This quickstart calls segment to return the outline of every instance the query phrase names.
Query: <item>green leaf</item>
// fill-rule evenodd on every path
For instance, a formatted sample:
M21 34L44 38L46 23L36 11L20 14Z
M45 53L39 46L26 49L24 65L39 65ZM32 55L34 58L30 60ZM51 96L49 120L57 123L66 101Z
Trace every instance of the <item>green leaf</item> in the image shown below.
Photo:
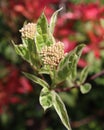
M39 74L46 74L50 75L51 69L50 71L50 66L45 65L39 69Z
M52 95L50 91L46 88L43 88L41 91L39 100L42 107L43 107L44 111L52 106Z
M27 44L28 51L29 59L30 64L37 67L38 68L39 68L41 63L40 58L38 54L36 46L34 42L34 40L30 39L28 39Z
M54 31L55 25L57 20L57 16L58 12L62 10L62 8L60 8L60 9L54 12L51 18L50 23L50 30L52 34Z
M17 45L16 46L13 42L13 44L18 55L19 55L25 60L30 63L30 64L36 68L39 68L41 63L39 55L38 55L36 46L34 40L30 39L22 38L22 40L23 44Z
M38 20L37 23L36 30L35 41L38 52L40 52L42 48L42 47L47 45L48 46L52 44L53 44L54 40L52 35L51 34L49 30L48 23L46 16L45 16L43 12L42 14Z
M73 80L76 78L77 73L77 69L78 57L75 53L74 55L75 56L71 58L73 58L71 62L70 70L71 76Z
M87 65L82 71L80 77L80 83L84 83L88 74L89 68Z
M76 78L77 72L77 64L81 55L83 48L84 47L86 46L83 44L80 45L79 45L73 50L74 58L73 56L69 59L71 59L71 68L70 66L71 71L71 75L73 80Z
M85 46L85 44L80 44L82 45L78 45L75 49L75 52L78 57L79 58L80 58L82 51Z
M37 29L39 29L38 32L39 34L43 33L41 34L46 34L48 29L48 22L46 17L44 13L42 13L42 14L38 20L37 23Z
M3 126L9 125L8 124L10 120L10 115L8 113L4 112L0 115L1 117L1 119L0 119Z
M36 29L35 41L36 43L37 49L39 52L44 45L46 40L46 35L48 32L48 22L45 15L44 14L43 12L42 14L38 20L37 22Z
M91 84L87 83L85 83L85 84L80 86L80 90L82 94L84 94L88 93L91 89Z
M28 39L23 37L21 37L23 45L26 47L28 46Z
M70 61L71 56L75 57L74 56L73 52L72 51L71 53L67 54L60 62L58 66L58 68L56 74L56 82L60 82L66 79L70 72L71 59Z
M71 130L71 127L69 121L68 115L64 104L59 95L54 91L52 91L53 99L53 105L62 122L65 127L69 130Z
M34 82L40 85L45 88L49 88L49 87L48 83L36 76L35 75L23 72L25 76Z
M28 61L29 59L29 55L26 47L22 44L18 45L14 45L15 50L17 54L21 56L24 60Z
M75 94L74 95L72 91L69 93L62 92L61 91L60 96L65 103L70 107L75 107L77 97L77 93ZM74 89L73 91L75 91ZM76 91L77 91L77 90L76 89Z
M9 72L10 71L6 68L0 66L0 79L7 75Z
M104 28L104 19L100 19L101 26Z
M56 75L57 78L55 78L59 80L57 82L63 81L64 80L70 75L74 81L75 77L76 79L77 69L77 64L82 52L82 50L84 46L82 43L81 45L77 46L74 50L67 54L60 62L58 66L58 67Z

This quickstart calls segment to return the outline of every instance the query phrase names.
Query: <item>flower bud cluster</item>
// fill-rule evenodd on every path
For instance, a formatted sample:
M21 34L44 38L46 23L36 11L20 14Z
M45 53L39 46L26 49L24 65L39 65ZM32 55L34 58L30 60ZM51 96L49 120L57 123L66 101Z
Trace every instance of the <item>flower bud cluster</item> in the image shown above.
M48 65L52 68L56 68L58 65L60 61L64 56L64 47L63 43L59 42L57 43L56 43L50 46L47 46L43 47L40 54L41 54L44 65Z
M34 39L35 34L36 30L36 24L34 23L29 23L25 25L24 25L22 29L18 30L21 32L22 37L27 38Z

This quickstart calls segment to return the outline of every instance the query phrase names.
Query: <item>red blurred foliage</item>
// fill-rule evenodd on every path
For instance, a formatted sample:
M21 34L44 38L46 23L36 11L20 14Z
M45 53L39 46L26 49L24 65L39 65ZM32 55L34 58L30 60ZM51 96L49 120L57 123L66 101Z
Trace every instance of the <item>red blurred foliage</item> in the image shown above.
M101 49L100 44L104 39L104 28L101 26L100 21L101 18L104 18L104 6L101 6L99 2L91 3L87 4L83 3L79 4L73 4L69 2L67 5L67 10L70 10L67 12L58 19L58 21L55 32L55 37L56 37L65 43L66 48L65 49L66 52L72 50L78 43L79 45L79 40L78 42L75 35L80 32L80 29L76 29L75 24L76 26L79 21L80 23L80 27L82 23L83 26L82 27L83 29L86 36L86 41L83 41L83 43L86 42L87 44L87 45L84 49L84 50L83 54L88 53L91 51L94 52L95 58L100 58L100 53ZM79 62L79 65L83 67L87 64L82 58ZM83 27L88 23L88 21L91 25L93 27L89 30L85 27L84 29ZM74 40L70 40L70 36L74 36Z
M67 18L72 19L77 19L86 20L84 21L89 20L96 20L102 17L104 17L104 13L103 15L104 10L104 6L102 6L101 7L100 2L96 2L95 0L95 2L87 4L86 3L76 4L69 3L68 6L68 8L72 11L70 12L69 12L66 14Z
M76 31L72 30L73 24L72 20L71 23L67 18L66 19L64 15L60 17L59 16L58 20L55 30L54 34L57 39L62 41L65 45L65 52L68 52L72 50L76 45L76 41L71 41L69 38L70 35L74 35L76 33L74 32Z
M0 81L0 111L2 111L2 108L5 106L7 106L12 103L15 104L13 103L18 103L22 101L19 96L20 94L24 94L32 92L32 90L33 90L31 85L27 79L25 77L21 76L20 75L19 70L16 68L12 66L10 67L5 68L9 70L8 71L7 75L3 77Z
M19 16L21 15L27 18L28 19L34 20L34 19L36 20L40 15L44 9L45 7L45 14L46 12L47 16L50 16L51 12L52 14L54 10L53 9L51 5L51 4L55 4L58 3L59 0L17 0L19 1L15 0L2 0L1 4L0 8L1 6L1 9L5 15L8 15L10 17L15 17L19 15Z

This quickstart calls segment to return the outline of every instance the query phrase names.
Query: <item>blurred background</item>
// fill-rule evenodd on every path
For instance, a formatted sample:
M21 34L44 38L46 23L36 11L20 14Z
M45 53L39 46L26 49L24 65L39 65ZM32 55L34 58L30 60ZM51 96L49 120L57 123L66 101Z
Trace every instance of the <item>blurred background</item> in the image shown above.
M52 109L44 113L44 112L40 105L38 100L40 91L40 86L35 85L22 75L22 71L32 72L32 71L28 63L23 60L16 54L11 42L13 39L17 44L21 44L20 34L18 30L23 26L24 21L32 22L36 22L43 11L43 9L49 21L53 12L63 6L63 10L59 13L57 21L56 30L55 28L54 36L65 44L65 51L68 52L72 50L77 45L83 43L87 46L84 48L82 56L78 64L78 70L80 70L87 65L89 65L90 69L88 77L88 81L92 84L92 90L87 94L83 95L76 89L74 89L69 92L61 92L60 95L65 103L67 108L71 124L73 130L104 130L104 20L104 0L0 0L0 130L65 130L65 129L55 111Z

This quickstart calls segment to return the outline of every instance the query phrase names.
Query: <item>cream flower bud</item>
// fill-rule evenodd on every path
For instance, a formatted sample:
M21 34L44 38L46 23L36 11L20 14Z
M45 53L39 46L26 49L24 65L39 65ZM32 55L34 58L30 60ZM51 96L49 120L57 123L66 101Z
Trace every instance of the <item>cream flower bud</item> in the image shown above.
M36 24L34 23L29 23L25 25L24 24L23 29L22 27L19 31L21 32L22 37L27 38L34 39L35 34L36 30Z
M50 65L51 68L57 67L60 61L64 56L64 47L63 43L59 42L57 43L56 43L50 46L46 46L42 48L40 55L42 56L42 58L44 65Z

